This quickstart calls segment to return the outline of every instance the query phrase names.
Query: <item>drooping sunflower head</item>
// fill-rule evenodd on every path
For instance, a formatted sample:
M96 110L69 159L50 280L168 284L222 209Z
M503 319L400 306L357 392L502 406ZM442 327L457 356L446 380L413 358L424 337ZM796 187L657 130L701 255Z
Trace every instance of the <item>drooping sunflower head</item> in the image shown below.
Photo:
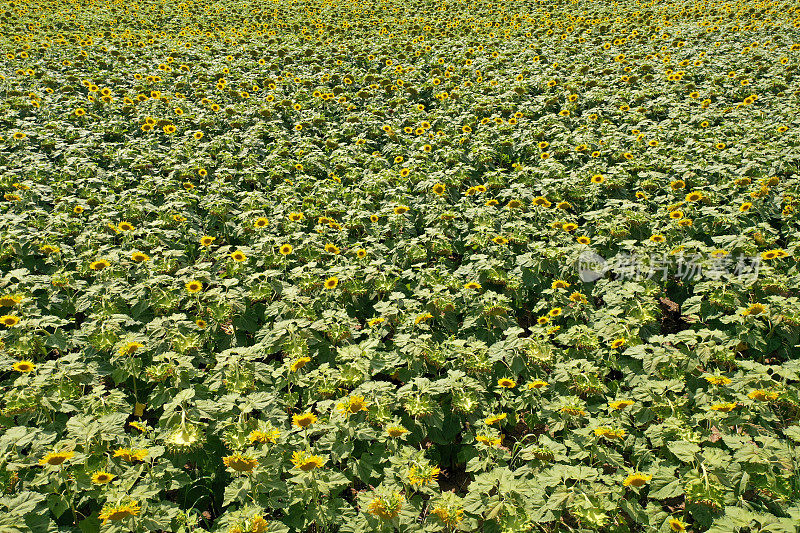
M320 456L317 456L305 451L297 451L292 454L291 461L295 467L305 472L307 472L323 466L325 462L324 458Z
M393 438L397 438L401 437L407 433L408 433L408 430L401 426L390 426L385 429L388 435Z
M223 463L229 468L237 472L250 472L259 464L257 459L251 457L251 456L242 454L238 452L234 454L223 458Z

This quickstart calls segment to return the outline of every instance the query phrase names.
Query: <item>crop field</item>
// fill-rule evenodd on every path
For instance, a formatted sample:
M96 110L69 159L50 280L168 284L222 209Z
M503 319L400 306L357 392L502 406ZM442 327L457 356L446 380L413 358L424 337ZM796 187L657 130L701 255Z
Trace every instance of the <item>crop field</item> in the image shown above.
M215 532L630 532L799 533L800 516L800 6L796 2L347 0L11 0L0 4L0 533Z

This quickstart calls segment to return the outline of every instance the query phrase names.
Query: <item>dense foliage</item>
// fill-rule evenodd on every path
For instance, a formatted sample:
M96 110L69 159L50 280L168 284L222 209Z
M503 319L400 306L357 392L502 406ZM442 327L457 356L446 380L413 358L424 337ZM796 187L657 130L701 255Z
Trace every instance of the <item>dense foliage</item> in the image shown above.
M212 531L262 533L266 531L745 531L796 532L800 518L800 338L800 190L800 10L795 2L537 1L210 1L11 0L0 12L0 531Z

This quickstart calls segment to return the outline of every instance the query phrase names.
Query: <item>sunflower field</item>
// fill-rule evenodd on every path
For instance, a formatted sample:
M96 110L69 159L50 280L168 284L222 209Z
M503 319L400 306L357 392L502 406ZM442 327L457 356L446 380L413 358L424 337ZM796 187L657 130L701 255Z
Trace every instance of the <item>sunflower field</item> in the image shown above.
M10 0L0 4L0 532L526 532L799 532L800 509L800 5L792 1L566 0Z

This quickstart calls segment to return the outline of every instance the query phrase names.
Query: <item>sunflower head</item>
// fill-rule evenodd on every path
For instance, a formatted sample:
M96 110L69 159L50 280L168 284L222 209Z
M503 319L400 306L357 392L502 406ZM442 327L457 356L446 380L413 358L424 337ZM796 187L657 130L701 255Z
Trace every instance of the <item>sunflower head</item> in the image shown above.
M336 277L331 277L327 279L326 279L324 283L324 288L329 290L332 289L336 288L339 282L338 278Z
M190 293L195 293L199 292L203 289L203 285L201 281L193 280L188 282L185 286L186 290Z
M74 457L75 453L72 451L67 451L65 452L53 452L46 454L43 458L39 460L39 465L44 466L58 466L62 464L66 461Z
M6 315L0 316L0 323L9 328L16 326L20 322L20 318L18 316L9 314L10 315Z
M497 383L499 387L508 389L515 388L517 384L515 380L508 378L500 378Z
M250 472L259 464L257 459L251 457L237 452L237 453L223 458L223 463L229 468L237 472Z
M626 477L626 478L623 482L623 486L627 487L632 486L636 488L640 488L646 484L649 483L652 478L652 475L646 474L639 472L635 472Z
M104 506L98 517L102 522L104 524L110 520L113 521L120 521L140 514L141 509L137 501L131 501L123 505L113 506Z
M293 424L298 427L305 429L306 428L318 420L317 416L310 412L297 415L293 415Z
M295 467L305 472L308 472L324 465L325 461L321 456L317 456L304 451L293 452L291 460Z
M290 255L293 251L293 247L289 244L283 244L279 249L280 254L285 256Z
M37 365L31 361L27 360L22 360L17 362L12 365L13 370L24 373L28 373L34 371Z
M99 485L103 485L108 483L112 481L116 476L110 473L103 471L99 471L94 473L91 477L92 483Z

